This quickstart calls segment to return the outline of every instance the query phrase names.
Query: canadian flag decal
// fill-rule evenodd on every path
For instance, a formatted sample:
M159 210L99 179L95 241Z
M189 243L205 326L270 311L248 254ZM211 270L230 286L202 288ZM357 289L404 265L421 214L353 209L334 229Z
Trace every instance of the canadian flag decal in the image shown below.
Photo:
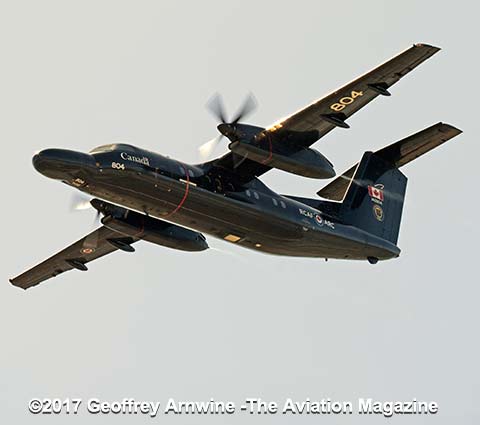
M384 194L382 189L372 186L369 185L368 188L368 192L370 197L377 200L382 201L384 200Z

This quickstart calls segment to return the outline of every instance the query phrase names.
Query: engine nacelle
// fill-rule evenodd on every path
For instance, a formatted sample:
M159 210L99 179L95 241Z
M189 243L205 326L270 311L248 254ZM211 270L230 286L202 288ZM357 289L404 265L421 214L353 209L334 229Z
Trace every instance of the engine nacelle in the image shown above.
M281 153L273 146L269 146L268 150L253 142L243 141L239 140L231 143L229 147L233 152L241 156L247 156L250 160L295 174L307 177L322 179L332 178L336 174L332 165L328 159L315 149L309 148L304 148L288 155Z
M95 199L90 202L96 209L105 215L101 221L104 226L112 230L120 233L124 235L140 239L156 244L184 251L203 251L209 247L204 236L200 233L154 218Z

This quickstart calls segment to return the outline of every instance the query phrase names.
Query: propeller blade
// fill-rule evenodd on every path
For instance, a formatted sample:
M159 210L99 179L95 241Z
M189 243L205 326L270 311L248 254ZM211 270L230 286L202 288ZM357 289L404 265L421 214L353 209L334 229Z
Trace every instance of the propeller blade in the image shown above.
M248 153L243 156L241 155L236 154L232 152L233 168L235 169L241 165L247 158L248 157Z
M252 113L257 107L257 103L256 99L252 93L249 93L246 97L243 103L243 104L237 113L234 119L232 119L231 123L234 124L238 123L239 121Z
M206 104L207 108L220 123L217 128L221 135L207 142L198 148L200 158L204 161L208 159L216 147L224 136L233 141L237 139L237 130L235 125L242 119L253 112L257 107L257 102L253 94L249 92L235 117L232 121L228 121L227 118L223 101L219 93L215 93ZM235 163L240 164L245 158L240 158L235 160Z
M75 192L72 197L70 206L70 210L73 211L85 210L91 207L90 200L90 199L78 192Z
M85 240L83 244L83 248L86 249L91 249L96 250L98 246L98 232L89 235ZM96 214L95 214L93 222L91 226L93 230L97 227L100 222L101 214L99 210L96 210Z
M70 209L73 212L77 211L86 210L92 207L90 198L78 192L73 194ZM98 243L98 235L95 233L86 238L83 244L83 249L91 249L96 250ZM92 229L96 228L100 220L101 215L100 211L96 210L93 223L91 224Z
M198 148L198 151L201 159L204 161L208 159L223 137L223 135L220 135L205 143Z
M215 93L210 99L207 103L206 107L212 114L216 119L218 121L225 123L227 120L225 107L221 96L219 93Z
M93 223L93 227L94 227L100 222L101 216L101 212L97 210L95 215Z

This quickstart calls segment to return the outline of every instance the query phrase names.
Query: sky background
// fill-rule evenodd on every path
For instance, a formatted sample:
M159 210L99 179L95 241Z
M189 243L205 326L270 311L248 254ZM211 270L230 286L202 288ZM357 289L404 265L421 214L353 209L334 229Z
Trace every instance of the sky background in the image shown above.
M0 1L0 118L3 244L0 268L0 422L21 424L150 423L152 419L140 416L32 416L26 408L31 397L96 397L109 401L131 397L145 401L228 399L240 403L246 396L281 402L288 397L355 401L359 396L385 400L433 399L441 407L436 417L395 417L389 423L473 424L480 422L478 271L478 165L479 37L478 8L475 2L407 1L263 1ZM123 141L188 162L198 161L197 147L217 134L216 123L204 106L215 91L222 92L231 115L249 90L255 94L260 106L249 122L265 126L298 109L383 62L418 41L438 45L443 50L393 86L391 98L380 97L350 119L351 130L335 129L315 145L342 172L361 157L364 150L375 150L442 120L463 129L465 133L402 169L409 179L400 238L401 258L372 266L366 262L282 258L255 253L209 238L212 251L190 254L139 242L133 255L120 252L91 264L89 274L72 271L26 292L11 286L7 280L82 237L92 229L93 211L69 212L73 189L37 174L30 162L35 151L52 146L87 151L100 144ZM314 424L384 423L384 417L340 416L250 416L239 414L228 417L198 416L162 416L152 420L175 424ZM272 170L261 179L275 191L312 197L326 183ZM215 154L226 152L226 143Z

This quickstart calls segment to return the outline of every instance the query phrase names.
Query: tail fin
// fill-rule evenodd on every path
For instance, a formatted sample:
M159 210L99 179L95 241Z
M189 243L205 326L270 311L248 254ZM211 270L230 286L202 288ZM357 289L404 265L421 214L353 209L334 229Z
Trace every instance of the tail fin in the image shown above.
M345 222L396 244L398 237L407 182L407 178L397 169L461 133L461 131L447 124L439 123L397 142L392 144L376 152L366 152L359 163L354 165L341 176L336 179L319 191L318 195L331 200L343 201L340 207L340 215Z
M365 152L359 164L348 189L340 210L341 217L345 222L396 244L398 237L407 182L407 178L396 168L391 164L372 152Z

